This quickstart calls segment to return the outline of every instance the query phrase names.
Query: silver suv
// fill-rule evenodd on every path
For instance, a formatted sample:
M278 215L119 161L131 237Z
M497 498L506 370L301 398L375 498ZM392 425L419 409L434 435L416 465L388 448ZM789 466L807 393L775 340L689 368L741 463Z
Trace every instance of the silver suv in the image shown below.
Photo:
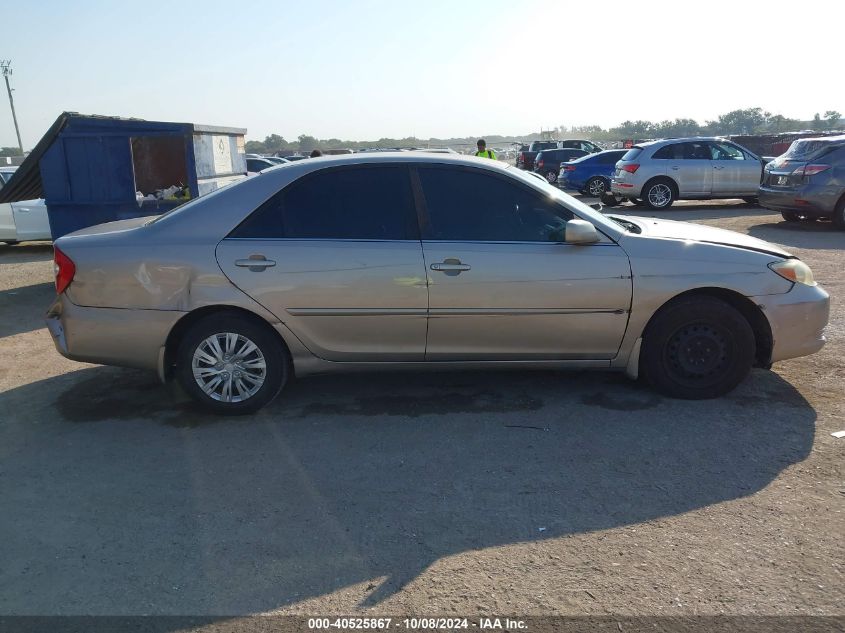
M643 204L652 209L666 209L677 199L695 199L740 198L750 203L756 202L761 179L764 161L749 150L723 138L712 136L657 141L635 145L617 162L611 185L611 193L615 198L627 199L636 204Z

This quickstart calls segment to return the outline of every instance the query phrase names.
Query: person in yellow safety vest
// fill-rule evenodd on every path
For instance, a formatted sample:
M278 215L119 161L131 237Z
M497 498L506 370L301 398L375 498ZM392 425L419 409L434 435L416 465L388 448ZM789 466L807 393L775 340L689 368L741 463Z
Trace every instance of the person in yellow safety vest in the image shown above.
M477 142L477 146L478 150L475 154L476 157L483 157L492 159L497 160L496 154L491 150L486 149L486 141L483 139L479 139Z

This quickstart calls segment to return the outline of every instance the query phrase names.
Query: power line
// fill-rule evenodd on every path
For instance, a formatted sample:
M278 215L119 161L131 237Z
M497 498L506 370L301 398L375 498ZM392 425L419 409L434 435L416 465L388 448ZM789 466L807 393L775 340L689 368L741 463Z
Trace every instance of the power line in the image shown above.
M0 60L0 70L4 77L7 89L9 101L19 148L21 156L24 153L13 101L12 90L10 86L9 77L12 73L11 60Z

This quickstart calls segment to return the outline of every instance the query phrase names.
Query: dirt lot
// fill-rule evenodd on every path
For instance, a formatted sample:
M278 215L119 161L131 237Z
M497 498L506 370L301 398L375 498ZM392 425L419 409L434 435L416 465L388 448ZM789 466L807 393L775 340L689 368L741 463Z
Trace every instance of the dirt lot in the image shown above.
M727 203L683 203L658 215L726 227L782 244L806 260L833 298L828 345L816 356L780 363L771 371L758 371L734 393L717 401L687 402L664 399L612 373L407 374L310 378L293 383L276 403L250 419L220 419L198 414L174 391L144 372L77 364L57 355L41 318L53 295L51 249L46 245L0 246L0 610L0 614L234 614L277 612L308 614L698 614L844 614L845 441L829 434L845 428L845 234L816 223L792 228L768 211Z

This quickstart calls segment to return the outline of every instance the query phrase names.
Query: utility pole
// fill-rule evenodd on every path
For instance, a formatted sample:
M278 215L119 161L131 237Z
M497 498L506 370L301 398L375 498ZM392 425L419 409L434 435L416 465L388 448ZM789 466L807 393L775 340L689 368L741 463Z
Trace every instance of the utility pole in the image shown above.
M15 111L11 86L10 88L9 77L12 73L11 64L11 60L0 60L0 70L4 77L6 85L15 129L20 152L20 156L24 154L22 143Z

